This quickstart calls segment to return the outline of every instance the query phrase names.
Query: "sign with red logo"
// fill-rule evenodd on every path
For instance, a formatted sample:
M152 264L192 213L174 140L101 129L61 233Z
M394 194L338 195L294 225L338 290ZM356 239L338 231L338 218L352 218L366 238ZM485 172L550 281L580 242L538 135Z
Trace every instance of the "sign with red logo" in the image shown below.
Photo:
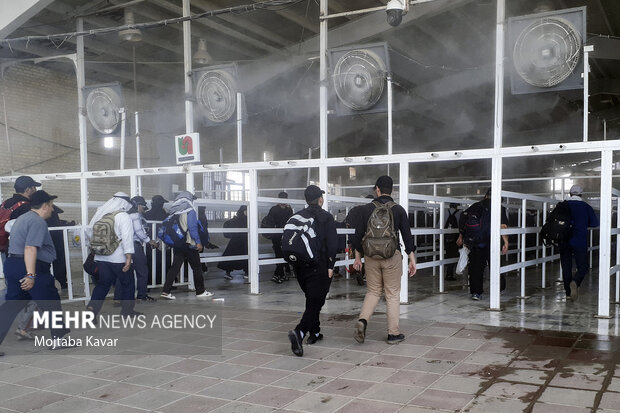
M175 148L177 164L200 162L200 148L199 133L189 133L175 136Z

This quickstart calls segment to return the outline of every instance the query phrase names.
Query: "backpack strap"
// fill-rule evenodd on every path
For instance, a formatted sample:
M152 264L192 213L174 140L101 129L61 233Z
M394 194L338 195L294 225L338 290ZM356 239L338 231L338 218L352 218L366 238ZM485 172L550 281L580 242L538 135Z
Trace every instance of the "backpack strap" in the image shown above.
M17 209L22 206L28 203L30 201L20 201L7 208L5 205L6 201L1 206L1 208L9 210L12 213Z

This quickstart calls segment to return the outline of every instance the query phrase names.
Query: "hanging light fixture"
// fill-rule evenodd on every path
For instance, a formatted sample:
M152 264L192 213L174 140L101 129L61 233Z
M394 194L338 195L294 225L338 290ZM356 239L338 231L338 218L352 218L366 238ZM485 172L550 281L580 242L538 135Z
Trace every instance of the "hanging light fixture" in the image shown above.
M136 42L141 41L142 37L141 30L134 28L130 28L125 30L119 31L118 34L121 40L132 42ZM134 16L133 11L128 8L126 8L124 12L124 26L130 26L135 24L135 20Z
M213 60L210 54L208 53L206 39L200 37L197 49L193 56L194 63L201 65L206 65L212 62Z

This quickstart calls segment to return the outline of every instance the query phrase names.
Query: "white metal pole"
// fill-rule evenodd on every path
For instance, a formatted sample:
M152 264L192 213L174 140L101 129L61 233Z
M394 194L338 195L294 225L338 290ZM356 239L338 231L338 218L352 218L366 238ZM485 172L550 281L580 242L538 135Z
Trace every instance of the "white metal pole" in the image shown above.
M616 292L615 297L615 301L617 304L620 303L620 271L616 271L615 286ZM620 196L616 200L616 217L615 228L620 228ZM620 234L616 234L616 260L615 265L618 265L620 262Z
M521 208L521 228L524 229L526 228L526 220L527 216L526 212L527 204L527 199L522 199ZM520 235L521 247L520 255L521 259L521 263L526 261L526 234L524 233ZM521 294L519 298L524 299L526 298L525 293L525 267L520 268L521 287Z
M131 176L130 177L130 196L133 197L137 195L138 195L138 186L137 181L138 183L138 177L134 175L133 175Z
M87 132L85 112L86 114L83 92L85 85L84 39L83 35L76 38L76 58L75 65L77 82L78 102L78 127L80 143L80 172L84 173L88 171ZM88 253L86 245L86 239L85 226L89 224L88 203L88 183L87 178L81 176L80 181L81 230L80 233L81 240L82 262L86 259ZM84 296L90 299L90 279L88 274L82 270L84 285ZM83 18L79 17L77 20L77 32L83 31Z
M408 187L409 177L409 163L405 161L401 161L399 164L399 203L407 212L409 209L408 207L409 201L408 197L409 193ZM406 254L403 254L400 298L400 302L404 304L408 303L409 292L408 285L408 259Z
M191 31L191 21L183 21L183 41L184 63L184 71L185 101L185 113L186 133L194 133L193 110L193 103L190 97L193 95L192 90L192 80L191 76L192 66ZM191 12L190 7L190 0L182 0L183 17L190 16ZM200 147L195 149L200 150Z
M249 257L249 268L250 290L250 294L259 294L259 277L258 232L258 206L257 202L258 192L258 173L256 169L251 169L249 172L249 198L248 213L248 225L249 247L248 251Z
M599 244L599 281L598 312L597 318L610 318L610 305L609 301L610 293L610 248L611 206L612 174L613 150L603 150L601 155L600 194L600 221Z
M242 147L242 116L243 116L242 109L242 95L239 91L236 96L237 104L237 161L239 163L243 162Z
M136 165L137 169L141 169L141 162L140 143L140 139L139 116L139 112L135 111L135 122L136 144ZM137 183L137 195L142 195L141 178L142 177L138 176Z
M439 214L439 227L442 231L444 229L445 211L445 204L442 200L439 205L440 205ZM444 281L444 272L445 264L441 264L439 268L439 292L443 293L445 288ZM442 261L445 257L444 251L445 245L445 239L444 241L445 234L440 234L439 239L439 260ZM435 257L432 258L435 259Z
M593 51L594 46L584 46L583 67L583 79L584 83L583 94L584 103L583 108L583 140L584 142L588 141L589 117L589 70L590 72L589 63L589 52Z
M328 176L325 161L328 155L328 116L327 111L328 107L327 84L327 57L328 35L328 20L324 19L320 21L320 155L319 178L320 185L326 192L323 208L326 210L328 209ZM320 16L328 16L328 0L320 0Z
M436 246L437 237L434 233L432 236L432 261L436 260L437 256L437 244ZM433 208L432 215L432 227L434 228L436 224L437 220L437 212L436 208ZM436 197L437 195L437 185L433 183L433 196ZM432 270L432 275L435 276L437 272L437 267L433 265Z
M546 260L544 260L542 264L542 273L541 288L545 289L546 287ZM546 221L548 207L548 203L544 201L543 206L543 210L542 219L543 225ZM543 245L542 248L542 259L546 258L547 254L547 247Z
M391 73L387 73L387 91L388 107L387 111L388 121L388 154L393 154L393 96L392 81L392 77ZM389 176L389 169L388 174Z
M121 120L121 131L120 154L120 168L121 170L125 169L125 149L126 127L126 113L125 108L120 108Z
M500 228L502 172L503 159L500 155L500 150L502 146L503 130L504 75L505 0L497 0L496 57L495 92L494 135L494 151L492 161L491 219L490 250L490 310L500 310L500 245L497 241L500 237Z

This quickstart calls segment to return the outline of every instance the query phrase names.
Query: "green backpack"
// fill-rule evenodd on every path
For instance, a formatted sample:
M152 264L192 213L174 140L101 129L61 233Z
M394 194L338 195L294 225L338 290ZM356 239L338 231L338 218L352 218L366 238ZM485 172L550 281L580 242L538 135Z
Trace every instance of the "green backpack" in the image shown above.
M109 213L105 215L93 225L93 234L90 243L90 249L94 254L107 256L112 255L119 245L120 241L114 230L115 216L122 211L116 211L118 212Z
M373 200L375 207L368 220L366 233L362 239L362 247L365 256L380 259L391 258L399 248L399 243L398 236L394 227L394 220L392 208L396 203L392 201L383 204Z

